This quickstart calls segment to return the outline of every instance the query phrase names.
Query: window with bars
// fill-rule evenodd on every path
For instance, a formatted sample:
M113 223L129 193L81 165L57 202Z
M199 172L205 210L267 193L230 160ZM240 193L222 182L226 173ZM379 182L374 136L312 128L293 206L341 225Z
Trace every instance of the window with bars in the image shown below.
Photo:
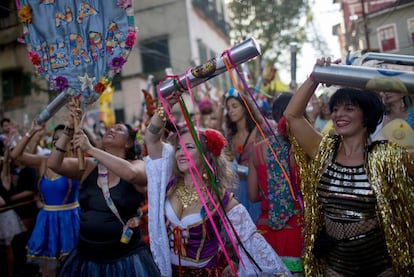
M411 44L414 45L414 18L410 18L407 20L408 28L408 32L410 39Z
M153 73L166 70L165 68L171 67L169 48L168 37L160 37L160 38L143 41L140 45L140 51L142 59L143 73Z
M3 91L3 101L9 100L17 96L25 96L30 95L30 74L24 73L21 69L11 70L3 71L1 74L2 85Z
M395 24L388 24L390 25L385 25L378 28L377 31L379 43L380 48L381 52L385 52L398 51L398 42L397 29Z
M24 102L22 97L30 95L31 89L31 85L30 74L24 72L20 69L12 69L14 70L9 70L1 72L2 87L3 97L3 101L7 108L14 108L23 105Z

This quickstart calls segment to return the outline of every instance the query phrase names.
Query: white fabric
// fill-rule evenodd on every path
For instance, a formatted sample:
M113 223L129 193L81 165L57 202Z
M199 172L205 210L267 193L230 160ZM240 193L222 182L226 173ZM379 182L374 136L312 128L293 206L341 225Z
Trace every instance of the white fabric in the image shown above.
M148 156L145 161L146 172L148 180L148 227L151 251L162 276L169 277L172 275L171 262L170 255L166 255L165 253L169 253L169 244L165 225L164 210L166 187L172 174L174 153L173 148L171 145L163 143L162 158L160 159L153 160Z
M242 277L249 276L272 276L276 275L291 276L290 272L286 267L280 258L273 249L267 242L262 235L258 233L255 225L246 209L242 204L238 204L228 212L228 217L232 223L244 247L249 253L260 267L262 271L260 272L259 270L252 261L250 261L244 250L239 246L239 252L243 261L244 265L240 262L238 272L238 276Z
M372 142L377 141L384 140L386 139L382 136L381 131L384 126L384 118L383 118L380 124L377 125L376 129L373 134L371 134L370 138Z

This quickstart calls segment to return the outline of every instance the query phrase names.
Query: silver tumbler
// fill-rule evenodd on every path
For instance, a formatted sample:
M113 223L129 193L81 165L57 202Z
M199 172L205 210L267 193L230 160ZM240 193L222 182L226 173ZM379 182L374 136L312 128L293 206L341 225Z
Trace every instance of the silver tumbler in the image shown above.
M70 100L70 97L75 95L75 91L71 88L67 88L61 92L57 97L55 97L39 115L37 119L37 123L40 124L44 123L47 121Z
M166 97L175 91L180 93L188 90L186 79L188 80L190 88L192 88L228 70L221 55L219 55L201 65L194 67L186 73L182 74L175 79L169 79L162 83L159 88L162 96ZM229 50L232 61L233 68L261 54L259 45L254 38L249 38Z
M353 87L378 91L382 91L397 92L407 94L414 94L414 72L406 71L402 71L387 69L375 68L358 66L338 65L333 64L329 66L315 66L312 73L313 77L317 82L335 85Z

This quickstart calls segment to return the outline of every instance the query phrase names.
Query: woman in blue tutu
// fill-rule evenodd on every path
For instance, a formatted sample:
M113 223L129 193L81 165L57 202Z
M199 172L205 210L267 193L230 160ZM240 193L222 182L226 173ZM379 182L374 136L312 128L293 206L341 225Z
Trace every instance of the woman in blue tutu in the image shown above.
M55 276L61 262L63 258L67 256L72 249L77 244L79 229L79 214L80 210L78 200L79 181L70 179L60 175L47 167L47 156L32 154L24 151L31 139L35 137L43 131L43 127L33 122L31 128L19 142L13 150L11 154L12 158L28 166L38 169L40 178L38 185L40 198L38 202L40 207L34 228L27 244L27 257L29 262L39 263L42 276ZM64 125L58 125L54 130L53 134L52 145L57 141L64 131Z
M77 128L76 132L68 128L53 147L48 163L52 169L62 175L81 181L79 196L81 212L79 240L77 245L66 259L59 272L59 276L159 276L159 271L153 260L148 246L144 241L139 226L142 213L140 209L145 200L147 185L147 179L143 161L136 159L137 155L135 148L135 133L130 126L123 124L114 124L102 138L102 149L92 146L83 130ZM79 162L77 158L64 157L64 153L69 147L72 137L74 149L80 149L90 157L85 158L85 169L79 169ZM71 113L72 124L74 118L80 120L82 112L72 101L68 106Z

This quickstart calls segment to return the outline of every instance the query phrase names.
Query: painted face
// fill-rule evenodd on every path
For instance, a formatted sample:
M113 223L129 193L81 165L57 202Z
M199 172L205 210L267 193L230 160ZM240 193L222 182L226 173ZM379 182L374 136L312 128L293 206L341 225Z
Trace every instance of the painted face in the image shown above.
M186 133L182 135L182 139L185 145L190 157L191 157L194 163L197 168L201 168L202 164L199 153L197 149L197 147L190 133ZM181 172L188 172L190 164L188 159L180 143L178 143L176 147L176 149L175 156L178 168Z
M340 104L333 107L333 111L331 115L332 120L336 131L338 135L345 136L352 136L357 134L361 132L366 132L366 128L363 125L363 114L362 110L358 106L351 104L347 104L343 103L345 104Z
M400 103L401 99L403 98L403 94L394 92L385 92L384 94L383 101L385 105L390 104L396 103Z
M230 118L232 122L237 122L243 118L244 114L244 110L242 104L237 99L233 98L229 98L226 103L227 110Z

